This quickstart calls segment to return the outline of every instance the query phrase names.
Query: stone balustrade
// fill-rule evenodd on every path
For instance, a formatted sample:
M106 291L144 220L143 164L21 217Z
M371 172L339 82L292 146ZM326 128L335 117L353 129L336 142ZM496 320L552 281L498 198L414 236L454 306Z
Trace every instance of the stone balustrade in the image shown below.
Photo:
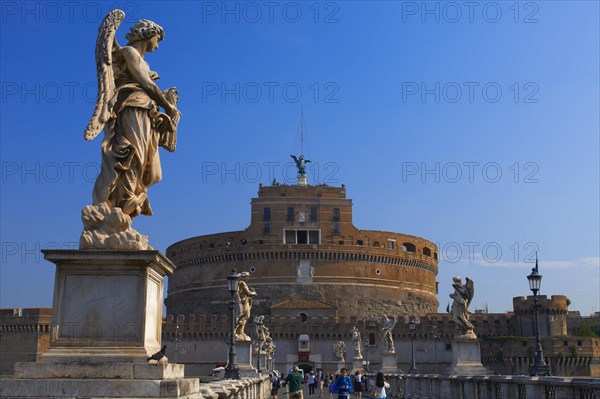
M548 377L510 376L472 376L420 375L404 375L401 384L405 399L424 399L445 398L468 399L571 399L575 398L590 399L600 398L600 378Z
M270 396L271 384L270 379L268 375L264 375L258 378L243 378L239 380L229 380L213 381L209 383L200 384L199 389L203 398L208 399L265 399Z

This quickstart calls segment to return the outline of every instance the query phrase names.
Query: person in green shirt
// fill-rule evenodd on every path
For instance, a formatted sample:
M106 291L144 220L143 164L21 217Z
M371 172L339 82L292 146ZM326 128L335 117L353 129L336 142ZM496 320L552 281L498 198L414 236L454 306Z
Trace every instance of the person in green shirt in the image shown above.
M289 374L286 378L286 383L287 381L288 387L289 399L303 399L303 393L302 388L303 378L301 374L298 366L294 366L293 372Z

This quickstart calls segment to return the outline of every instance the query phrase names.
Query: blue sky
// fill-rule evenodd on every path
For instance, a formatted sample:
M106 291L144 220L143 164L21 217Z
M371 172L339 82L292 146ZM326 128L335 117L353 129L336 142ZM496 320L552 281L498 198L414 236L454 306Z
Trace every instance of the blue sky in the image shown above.
M512 297L529 294L527 279L536 249L539 253L543 295L564 294L572 300L571 309L587 314L600 310L599 187L599 14L598 1L474 2L471 8L462 2L160 2L2 2L0 29L1 119L1 226L0 307L51 307L54 267L42 259L39 248L76 248L81 230L80 209L91 202L91 193L100 158L100 138L88 143L81 136L95 105L95 40L101 18L116 5L128 14L116 35L123 46L128 28L141 17L161 24L167 34L158 51L145 58L160 75L160 88L179 87L181 119L176 153L161 152L163 181L149 192L155 216L135 218L133 227L149 236L152 246L164 251L169 244L188 237L246 228L250 219L250 198L256 195L259 182L290 181L289 154L299 152L299 116L303 107L306 121L305 156L313 161L308 170L309 182L345 184L354 204L354 223L358 228L392 231L421 236L440 244L440 309L445 309L453 275L470 276L476 283L475 307L501 313L512 308Z

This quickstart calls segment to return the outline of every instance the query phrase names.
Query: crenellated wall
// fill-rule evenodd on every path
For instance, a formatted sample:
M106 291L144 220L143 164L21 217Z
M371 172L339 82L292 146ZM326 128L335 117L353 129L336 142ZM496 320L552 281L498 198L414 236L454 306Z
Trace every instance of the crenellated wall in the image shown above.
M567 304L568 300L566 296L562 295L553 295L549 298L544 295L538 295L540 337L544 337L548 336L567 335ZM516 318L517 326L517 335L524 336L531 336L535 335L534 328L534 305L533 296L526 297L517 297L513 298L513 307Z
M12 308L10 309L0 309L0 375L11 375L14 371L14 364L17 362L36 361L42 353L47 351L50 340L52 316L52 308L36 308L26 309Z

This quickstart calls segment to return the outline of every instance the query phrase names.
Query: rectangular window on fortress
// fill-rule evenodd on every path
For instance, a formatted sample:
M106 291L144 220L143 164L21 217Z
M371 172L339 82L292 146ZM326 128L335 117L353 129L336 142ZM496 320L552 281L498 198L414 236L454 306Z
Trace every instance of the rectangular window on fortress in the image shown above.
M293 221L294 219L294 208L292 207L288 207L287 210L287 220L289 221Z
M338 221L340 220L340 209L338 208L333 208L333 220Z
M263 220L270 220L271 218L271 211L270 207L265 207L263 211Z
M269 223L265 223L263 226L263 233L267 233L266 234L270 233L270 225Z
M310 217L311 221L317 221L318 219L318 215L317 208L315 207L311 207L310 210Z
M320 230L285 230L284 239L285 239L284 244L313 244L315 245L320 243Z
M393 250L395 247L395 241L391 240L388 240L388 249Z

